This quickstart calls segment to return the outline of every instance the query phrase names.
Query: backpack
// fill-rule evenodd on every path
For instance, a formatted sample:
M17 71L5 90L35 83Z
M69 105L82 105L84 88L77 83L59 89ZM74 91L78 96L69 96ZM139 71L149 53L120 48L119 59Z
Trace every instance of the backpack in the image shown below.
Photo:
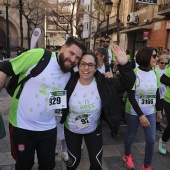
M47 50L44 50L44 53L42 57L35 67L30 71L30 74L29 74L23 79L19 82L18 82L20 74L19 75L15 75L11 76L7 86L6 89L7 93L12 97L13 97L15 91L18 86L20 85L19 91L18 92L16 96L17 99L19 99L21 93L25 83L27 81L32 77L36 77L38 75L45 69L49 62L51 57L51 51Z

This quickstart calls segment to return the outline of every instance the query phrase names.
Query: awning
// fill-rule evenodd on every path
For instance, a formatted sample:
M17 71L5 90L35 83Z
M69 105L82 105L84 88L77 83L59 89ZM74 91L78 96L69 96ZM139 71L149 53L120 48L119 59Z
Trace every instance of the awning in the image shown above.
M121 33L134 32L136 32L140 30L144 30L147 29L145 30L152 29L152 26L148 25L149 26L140 26L127 29L125 29L119 32Z

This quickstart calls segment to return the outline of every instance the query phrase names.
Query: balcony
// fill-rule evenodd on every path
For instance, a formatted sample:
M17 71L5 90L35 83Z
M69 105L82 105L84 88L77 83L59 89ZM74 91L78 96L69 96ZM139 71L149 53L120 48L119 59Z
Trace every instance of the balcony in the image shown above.
M164 15L165 16L170 15L170 2L168 2L164 4L160 4L158 7L158 15Z

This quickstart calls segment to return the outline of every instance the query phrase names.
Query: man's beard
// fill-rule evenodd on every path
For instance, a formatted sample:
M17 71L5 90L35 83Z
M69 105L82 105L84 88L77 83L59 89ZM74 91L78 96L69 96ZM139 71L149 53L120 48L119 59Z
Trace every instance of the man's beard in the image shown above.
M62 53L60 53L58 59L58 63L61 69L64 73L66 73L73 69L74 67L75 66L70 67L66 67L65 64L65 62L69 59L64 59L64 54ZM70 60L70 62L71 62L71 61Z

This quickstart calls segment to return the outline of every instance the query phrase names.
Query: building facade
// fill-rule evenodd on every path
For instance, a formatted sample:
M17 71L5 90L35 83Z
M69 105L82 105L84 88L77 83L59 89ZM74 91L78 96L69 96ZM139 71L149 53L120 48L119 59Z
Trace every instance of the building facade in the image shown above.
M32 9L34 8L39 10L42 11L39 6L34 6L34 4L37 4L41 3L41 8L44 8L43 4L42 6L43 1L38 0L34 0L34 3L31 1L24 1L24 0L20 2L22 2L23 8L22 12L23 12L22 18L23 38L23 43L22 47L26 48L24 49L29 49L30 47L29 40L28 40L32 33L34 28L36 27L40 27L42 31L42 32L37 43L37 46L35 47L43 47L44 45L44 38L45 40L44 33L44 21L43 19L44 17L41 13L41 22L39 22L40 20L40 16L38 15L35 17L33 13L30 13L30 17L28 14L29 12L28 8ZM21 41L20 22L20 18L19 1L17 0L12 0L8 7L9 32L9 42L10 50L12 51L16 50L16 47L21 46ZM7 47L7 36L6 17L6 8L3 2L3 0L0 0L0 46L5 48L4 49L8 48ZM28 16L28 20L24 17L24 13ZM29 20L31 24L31 21L35 24L29 25L29 22L26 22ZM33 22L33 18L34 16L34 21ZM37 20L36 22L35 20L36 18ZM29 37L28 35L29 32Z

